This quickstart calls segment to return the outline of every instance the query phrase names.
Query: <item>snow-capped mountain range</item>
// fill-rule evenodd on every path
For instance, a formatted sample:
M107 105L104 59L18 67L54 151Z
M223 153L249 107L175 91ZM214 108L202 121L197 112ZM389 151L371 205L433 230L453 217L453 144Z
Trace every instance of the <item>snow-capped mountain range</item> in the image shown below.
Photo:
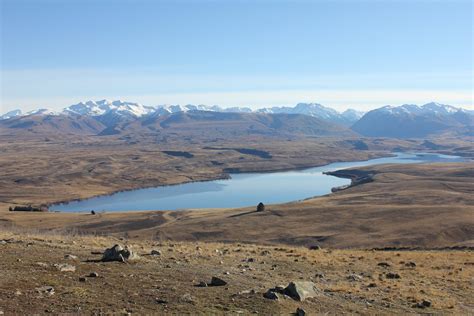
M133 102L119 101L102 100L82 102L70 106L60 111L53 111L46 109L40 109L24 113L20 110L11 111L0 116L0 120L5 120L17 117L36 115L75 115L92 117L105 124L111 126L118 122L129 119L134 119L149 116L157 116L168 115L173 113L193 111L230 112L245 113L296 114L306 115L342 125L350 126L357 122L363 117L365 113L351 109L347 110L342 113L330 108L317 103L300 103L293 107L269 107L253 110L247 107L236 107L226 108L215 105L211 106L203 105L161 105L151 106ZM371 117L383 115L393 117L402 117L422 115L449 116L458 113L457 115L465 114L471 116L474 112L451 106L432 102L421 106L411 104L407 104L399 106L385 106L369 112L365 115Z
M300 103L293 107L270 107L253 110L245 107L224 108L216 105L212 106L202 105L166 105L150 106L132 102L102 100L83 102L69 106L61 111L53 111L46 109L40 109L24 113L19 110L10 111L0 117L0 127L6 127L10 129L29 129L33 132L42 124L58 130L73 130L79 126L83 131L98 132L104 135L108 135L118 133L120 129L130 125L146 125L150 122L160 121L161 127L169 125L169 122L208 119L221 120L232 117L242 121L255 119L260 123L259 118L267 116L266 120L280 120L284 116L286 121L295 119L291 114L298 114L303 124L313 133L313 129L330 124L334 130L338 126L347 131L351 130L363 136L374 137L394 137L399 138L422 137L447 133L462 135L474 135L474 111L432 102L421 106L410 104L398 106L386 106L364 113L351 109L341 112L335 110L316 103ZM305 116L312 119L304 121Z
M429 135L438 134L455 131L459 134L466 135L472 135L474 132L474 111L432 102L421 106L411 104L407 104L397 107L387 106L367 112L363 117L353 124L352 129L358 133L365 136L406 138L415 137L425 137Z
M179 112L198 111L228 112L247 113L255 112L258 113L274 113L297 114L308 115L314 117L345 125L350 125L361 117L364 113L352 109L341 113L335 110L316 103L300 103L293 107L272 107L253 110L247 107L234 107L226 108L216 105L212 106L202 105L165 105L149 106L138 103L115 100L117 101L102 100L82 102L70 106L60 111L52 111L45 109L36 110L24 113L20 110L11 111L1 116L0 120L8 119L19 116L38 115L78 115L96 117L115 117L116 119L137 118L149 115L165 115Z

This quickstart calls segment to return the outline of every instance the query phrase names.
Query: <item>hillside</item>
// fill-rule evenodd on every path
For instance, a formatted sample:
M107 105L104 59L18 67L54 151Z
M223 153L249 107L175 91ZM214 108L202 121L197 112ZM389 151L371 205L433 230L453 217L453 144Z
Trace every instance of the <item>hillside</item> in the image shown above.
M357 135L346 127L310 116L298 114L235 113L203 111L189 111L162 115L152 115L141 117L125 117L112 112L97 117L74 114L43 115L35 114L0 120L0 134L12 136L30 135L34 137L57 135L95 135L99 136L120 135L128 135L136 139L142 136L154 136L165 137L171 135L180 135L184 137L201 138L231 138L252 135L277 136L285 137L302 135L311 136L339 136L346 137Z
M234 243L188 243L141 241L103 237L29 233L25 231L0 231L0 244L2 277L0 281L0 312L5 315L20 314L194 314L198 311L204 314L291 314L300 309L308 315L325 314L374 314L381 315L429 313L434 314L470 314L472 310L474 292L470 282L473 275L473 253L468 251L387 251L345 250L310 250L298 247L245 245ZM101 261L103 251L116 244L126 245L140 257L123 263ZM292 292L280 293L290 282L294 282L300 294L299 286L306 286L308 297L301 301ZM221 286L199 286L210 282L214 276L223 281Z
M169 134L180 134L187 136L205 135L219 137L236 137L244 135L287 136L296 135L319 136L340 136L347 137L356 135L345 127L313 117L299 114L278 114L256 113L231 113L200 111L192 111L190 112L179 112L174 114L156 117L145 118L139 122L128 124L123 128L123 132L128 133L139 133L144 129L148 132L157 132Z
M33 114L25 116L14 117L0 121L0 135L16 137L25 136L35 138L44 136L71 135L95 135L101 132L105 127L102 123L91 117L74 115L52 115Z

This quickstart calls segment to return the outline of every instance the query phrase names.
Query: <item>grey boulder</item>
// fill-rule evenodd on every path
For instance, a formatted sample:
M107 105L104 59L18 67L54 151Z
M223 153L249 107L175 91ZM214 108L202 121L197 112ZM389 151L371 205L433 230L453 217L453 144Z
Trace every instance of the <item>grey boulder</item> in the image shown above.
M317 294L317 289L314 283L309 281L293 281L295 282L290 282L286 288L284 290L284 294L294 299L299 301L303 301L308 298L315 297Z
M134 260L139 258L140 257L136 254L130 249L126 247L124 248L120 245L117 244L112 247L105 250L103 254L102 261L106 262L113 261L125 262L129 260Z

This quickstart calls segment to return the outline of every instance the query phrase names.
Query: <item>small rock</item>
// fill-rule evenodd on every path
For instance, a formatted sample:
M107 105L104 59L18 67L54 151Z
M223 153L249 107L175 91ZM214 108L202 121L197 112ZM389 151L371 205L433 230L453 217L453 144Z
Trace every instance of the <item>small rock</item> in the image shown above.
M84 277L80 277L79 280L79 282L86 282L86 278Z
M40 287L36 288L36 291L41 294L44 294L53 295L55 292L54 288L51 286L42 286L44 287Z
M202 281L196 286L201 287L207 287L208 285L206 282Z
M305 316L306 314L305 310L301 308L297 308L296 312L295 313L296 316Z
M316 273L315 276L317 278L324 279L325 277L323 273Z
M245 290L238 292L239 295L248 294L254 294L257 292L253 289L249 290Z
M308 248L311 250L321 250L322 249L321 246L317 245L313 245Z
M430 307L432 303L431 302L427 300L424 300L414 305L413 307L420 308L426 308Z
M412 267L412 268L416 267L416 263L414 262L408 262L404 264L406 265L404 266L408 267Z
M293 281L295 282L290 282L286 288L284 290L284 294L285 294L294 299L299 301L303 301L307 298L309 298L313 297L317 295L317 291L316 287L314 283L309 281Z
M381 262L377 264L378 266L383 267L391 267L391 265L389 263L385 262Z
M152 250L150 254L150 255L155 256L161 256L162 254L163 253L159 250Z
M54 265L59 271L64 272L74 272L76 271L76 267L72 265L68 264L56 264Z
M79 259L78 258L77 256L70 254L66 254L64 257L64 259L75 260Z
M18 296L22 295L22 292L19 290L18 289L15 293L16 296Z
M180 297L180 301L187 303L194 303L195 301L195 299L191 294L187 293L185 294L184 295Z
M274 300L279 300L279 298L278 294L270 289L271 290L269 290L263 294L263 297L267 299Z
M43 262L36 262L35 264L38 266L46 268L47 266L48 268L48 264L47 264Z
M377 284L375 283L370 283L366 286L370 288L377 287Z
M210 286L222 286L227 285L227 282L217 277L212 277L211 282L207 285Z
M402 277L397 273L390 272L385 275L387 279L399 279Z
M167 300L163 299L158 299L158 298L154 301L158 304L167 304L168 302Z
M347 276L347 279L350 281L360 281L364 278L360 275L356 274L351 274Z
M96 272L91 272L88 276L88 277L95 278L99 276L100 275Z

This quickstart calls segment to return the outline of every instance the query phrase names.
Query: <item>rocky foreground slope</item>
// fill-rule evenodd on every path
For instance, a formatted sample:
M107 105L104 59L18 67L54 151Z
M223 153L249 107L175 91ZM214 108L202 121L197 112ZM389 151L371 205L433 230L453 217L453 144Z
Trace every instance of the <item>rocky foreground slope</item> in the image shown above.
M0 269L2 273L0 280L0 314L10 315L43 314L161 314L165 313L244 314L290 314L299 311L299 315L356 313L369 314L416 314L420 313L469 314L474 312L474 290L471 283L474 273L474 255L472 251L385 251L312 249L284 246L260 246L244 244L147 242L112 238L79 236L57 236L3 231L0 235ZM118 243L128 246L134 256L124 256L124 262L102 261L104 250Z

